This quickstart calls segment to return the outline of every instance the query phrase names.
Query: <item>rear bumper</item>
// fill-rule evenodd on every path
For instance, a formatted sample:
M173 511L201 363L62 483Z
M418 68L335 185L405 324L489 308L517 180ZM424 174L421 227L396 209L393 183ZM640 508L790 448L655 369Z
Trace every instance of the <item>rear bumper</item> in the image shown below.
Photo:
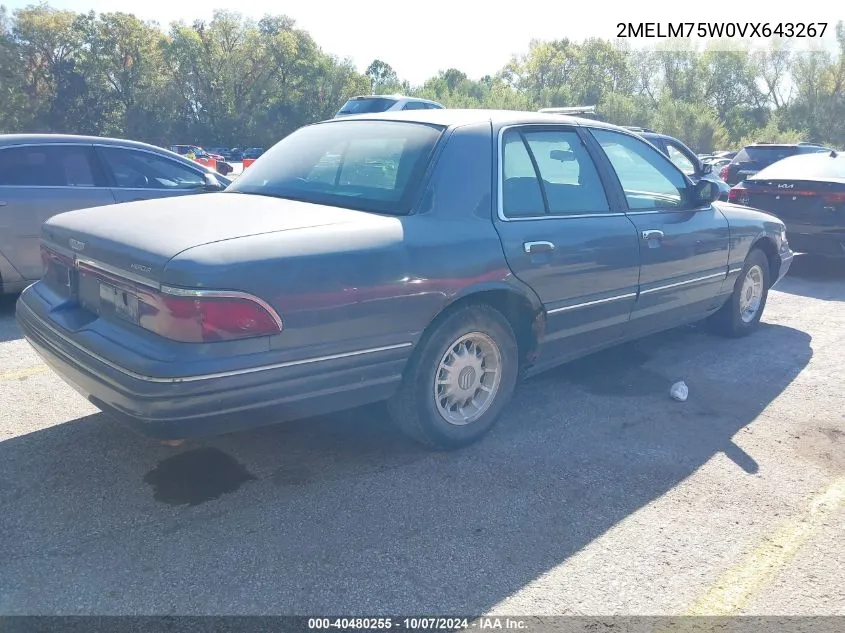
M815 230L811 227L799 225L793 226L787 225L787 235L790 246L796 252L832 257L845 257L845 232L833 230Z
M156 377L142 375L119 366L102 355L87 350L47 317L36 303L45 301L31 285L17 301L17 320L27 340L58 375L98 408L150 437L173 439L212 435L336 411L389 398L397 387L412 347L409 343L272 364L257 364L247 368L188 376Z

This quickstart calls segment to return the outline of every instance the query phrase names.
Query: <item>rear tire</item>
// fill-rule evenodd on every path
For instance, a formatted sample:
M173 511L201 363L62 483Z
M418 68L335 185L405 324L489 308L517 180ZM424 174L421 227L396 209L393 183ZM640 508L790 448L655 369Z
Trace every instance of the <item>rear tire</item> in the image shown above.
M417 442L438 449L456 449L476 442L493 427L513 394L518 374L518 347L511 325L500 312L486 305L470 305L448 314L425 335L407 369L400 389L388 403L391 417L404 433Z
M768 258L762 250L755 248L748 255L730 298L715 314L708 318L708 324L712 331L720 335L733 338L743 337L757 329L766 304L770 285L770 274Z

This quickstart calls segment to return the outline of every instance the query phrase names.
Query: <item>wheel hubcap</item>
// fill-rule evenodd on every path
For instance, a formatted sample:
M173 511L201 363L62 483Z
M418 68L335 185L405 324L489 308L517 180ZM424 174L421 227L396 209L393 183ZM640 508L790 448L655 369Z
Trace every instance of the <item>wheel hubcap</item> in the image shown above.
M449 346L439 362L434 385L434 396L438 412L444 420L451 424L461 426L474 422L484 414L492 404L498 391L501 378L501 351L493 339L481 332L473 332L462 336Z
M757 264L748 270L743 281L739 298L739 305L740 317L743 322L749 323L754 319L759 310L763 295L764 279L762 269Z

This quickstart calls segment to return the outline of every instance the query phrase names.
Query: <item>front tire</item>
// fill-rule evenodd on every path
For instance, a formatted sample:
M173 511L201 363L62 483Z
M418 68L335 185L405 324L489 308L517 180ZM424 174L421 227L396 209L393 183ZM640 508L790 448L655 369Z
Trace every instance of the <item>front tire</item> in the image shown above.
M768 259L762 250L755 248L748 255L742 270L735 283L734 290L729 300L714 314L707 321L714 333L733 338L745 336L757 329L766 304L770 285L770 272Z
M425 335L407 369L400 389L388 403L388 408L395 423L412 439L427 446L439 449L456 449L476 442L493 427L513 394L518 374L518 347L511 325L500 312L486 305L469 305L448 314Z

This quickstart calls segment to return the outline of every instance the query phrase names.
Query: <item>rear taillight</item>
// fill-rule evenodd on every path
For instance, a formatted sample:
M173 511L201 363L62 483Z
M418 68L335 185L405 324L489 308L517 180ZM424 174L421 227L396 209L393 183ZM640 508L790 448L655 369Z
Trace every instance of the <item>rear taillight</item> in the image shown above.
M728 165L726 165L721 168L720 173L720 177L723 181L727 181L728 177Z
M728 202L741 205L747 205L749 201L748 191L743 187L740 184L730 189L728 196Z
M219 291L191 290L163 287L161 292L139 289L139 325L147 330L169 339L184 342L216 342L272 335L282 331L282 322L270 306L255 297L243 293Z
M825 194L822 198L824 205L832 205L845 204L845 192L838 192L836 193L831 193Z

